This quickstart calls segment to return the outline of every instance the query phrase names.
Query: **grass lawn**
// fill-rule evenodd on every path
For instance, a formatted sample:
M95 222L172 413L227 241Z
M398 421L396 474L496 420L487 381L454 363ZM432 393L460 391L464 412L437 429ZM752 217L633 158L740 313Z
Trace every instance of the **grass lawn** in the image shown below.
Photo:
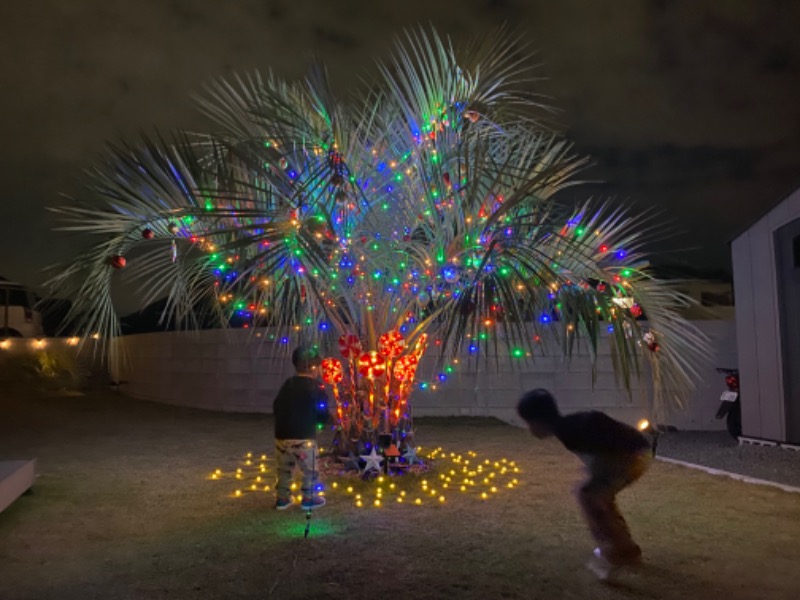
M342 486L328 491L329 504L312 516L309 539L303 539L305 516L298 508L276 513L273 492L247 491L234 498L235 489L246 489L257 466L241 467L246 452L272 457L272 422L269 416L218 414L134 401L103 390L80 397L49 397L4 391L0 404L0 459L37 458L39 477L33 491L0 514L0 599L24 599L306 598L365 599L634 598L799 598L800 590L800 495L754 486L658 462L638 484L621 495L620 505L645 553L646 564L637 572L627 573L613 586L598 583L583 566L593 547L570 491L582 474L578 461L554 442L536 440L523 431L489 419L417 419L417 444L443 448L475 461L508 459L522 469L514 488L503 485L485 501L472 491L448 490L445 504L427 494L422 506L398 502L388 488L383 506L358 508ZM408 476L394 480L416 498L420 481ZM262 484L272 486L273 465L268 461ZM361 487L366 502L373 503L374 487ZM212 482L209 475L219 467L224 479ZM237 467L244 468L242 481L232 477Z

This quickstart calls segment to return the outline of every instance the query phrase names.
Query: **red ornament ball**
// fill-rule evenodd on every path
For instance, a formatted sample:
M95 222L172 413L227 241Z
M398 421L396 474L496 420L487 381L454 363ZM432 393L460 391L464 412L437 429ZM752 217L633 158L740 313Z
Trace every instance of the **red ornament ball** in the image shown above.
M109 262L111 266L115 269L121 269L125 267L127 263L126 259L120 255L115 255L110 258Z
M149 228L145 228L142 232L142 238L148 240L153 239L154 235L154 234L153 230Z

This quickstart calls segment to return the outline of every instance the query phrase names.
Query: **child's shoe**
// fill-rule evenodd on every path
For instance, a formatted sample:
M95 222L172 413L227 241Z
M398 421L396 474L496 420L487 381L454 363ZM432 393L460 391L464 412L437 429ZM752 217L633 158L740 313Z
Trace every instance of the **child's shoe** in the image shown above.
M588 562L586 566L600 581L606 582L611 580L617 572L619 567L608 560L602 553L601 549L599 547L594 549L592 558Z
M278 510L285 510L292 507L292 500L289 498L279 498L276 500L275 509Z
M302 500L301 507L304 510L313 510L322 506L326 505L326 499L322 496L315 496L311 498L305 498Z

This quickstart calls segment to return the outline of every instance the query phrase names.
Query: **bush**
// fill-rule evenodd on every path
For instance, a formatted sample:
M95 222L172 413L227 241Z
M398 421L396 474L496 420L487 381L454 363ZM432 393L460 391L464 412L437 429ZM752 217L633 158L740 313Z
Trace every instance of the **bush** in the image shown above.
M86 374L81 368L73 352L69 350L48 348L39 349L27 348L19 348L0 352L0 387L22 387L31 388L41 391L73 391L79 389L86 379Z

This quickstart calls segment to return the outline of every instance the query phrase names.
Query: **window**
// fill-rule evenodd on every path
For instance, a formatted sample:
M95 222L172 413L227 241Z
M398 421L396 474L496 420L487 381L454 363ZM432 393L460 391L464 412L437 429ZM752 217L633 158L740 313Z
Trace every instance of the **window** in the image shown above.
M31 308L28 295L24 289L14 288L7 288L7 302L9 306L21 306L27 308Z

